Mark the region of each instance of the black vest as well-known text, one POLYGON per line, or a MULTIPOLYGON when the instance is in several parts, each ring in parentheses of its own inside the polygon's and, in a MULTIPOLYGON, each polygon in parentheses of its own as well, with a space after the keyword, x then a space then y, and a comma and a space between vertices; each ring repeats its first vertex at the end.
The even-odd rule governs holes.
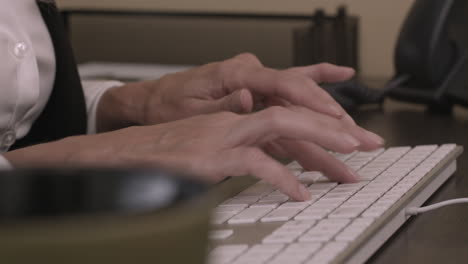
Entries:
POLYGON ((37 3, 50 34, 54 46, 56 62, 56 70, 54 86, 50 97, 45 108, 39 117, 34 123, 28 134, 23 138, 17 141, 10 149, 11 150, 36 144, 48 142, 75 135, 85 134, 87 130, 87 121, 85 100, 71 46, 63 24, 63 21, 55 4, 51 3, 38 2, 37 3))

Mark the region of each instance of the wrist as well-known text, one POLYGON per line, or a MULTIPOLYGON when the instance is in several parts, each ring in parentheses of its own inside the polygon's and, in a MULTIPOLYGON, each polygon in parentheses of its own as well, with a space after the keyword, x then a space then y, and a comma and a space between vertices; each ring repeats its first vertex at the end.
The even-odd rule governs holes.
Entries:
POLYGON ((131 126, 144 124, 144 105, 143 101, 146 96, 146 92, 143 88, 143 83, 131 83, 123 86, 115 87, 108 89, 102 96, 97 107, 96 118, 96 124, 97 132, 103 132, 115 130, 131 126))
POLYGON ((67 166, 73 158, 73 154, 80 151, 80 144, 75 144, 76 140, 73 139, 79 137, 70 137, 54 142, 35 145, 7 152, 2 154, 5 159, 15 168, 34 167, 48 167, 67 166))

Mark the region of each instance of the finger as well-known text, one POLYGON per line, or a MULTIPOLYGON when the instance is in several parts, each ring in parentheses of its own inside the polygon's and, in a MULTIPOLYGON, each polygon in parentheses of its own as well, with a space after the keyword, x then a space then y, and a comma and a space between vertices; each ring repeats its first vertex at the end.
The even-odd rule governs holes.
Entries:
POLYGON ((266 68, 261 68, 253 70, 249 68, 236 74, 236 78, 229 78, 225 82, 229 90, 235 90, 241 87, 249 89, 251 92, 260 94, 269 97, 279 97, 293 104, 307 107, 311 109, 337 118, 341 118, 345 115, 344 111, 334 99, 324 90, 309 78, 301 74, 288 71, 282 71, 266 68))
MULTIPOLYGON (((327 63, 318 64, 309 66, 291 68, 289 71, 296 72, 306 76, 312 80, 317 83, 322 83, 339 82, 348 80, 355 76, 355 70, 349 67, 339 66, 327 63)), ((345 114, 342 118, 343 121, 349 124, 356 124, 352 118, 338 103, 340 110, 345 114)))
POLYGON ((373 132, 358 126, 352 126, 355 128, 355 132, 353 134, 357 140, 358 139, 361 143, 361 144, 358 150, 363 151, 371 151, 381 147, 385 145, 385 140, 381 137, 373 132))
POLYGON ((233 60, 237 60, 242 61, 242 62, 247 64, 248 65, 256 67, 262 67, 263 65, 261 62, 254 54, 250 53, 246 52, 248 53, 242 53, 230 59, 233 60))
POLYGON ((253 109, 253 101, 252 94, 246 88, 241 90, 235 91, 218 99, 214 100, 208 99, 199 99, 197 98, 185 103, 190 104, 192 109, 197 109, 198 114, 207 114, 225 111, 237 113, 241 114, 244 113, 250 113, 253 109))
MULTIPOLYGON (((271 96, 264 99, 264 106, 268 107, 271 106, 286 106, 284 107, 292 106, 292 104, 288 101, 279 97, 275 96, 271 96)), ((340 120, 347 124, 352 125, 356 125, 355 121, 352 118, 342 107, 342 106, 338 104, 338 107, 341 108, 343 113, 345 113, 340 119, 339 117, 340 120)), ((262 109, 264 108, 258 108, 260 109, 258 110, 262 109)))
POLYGON ((230 94, 219 99, 214 102, 216 108, 220 111, 229 111, 237 113, 248 113, 252 111, 253 107, 253 97, 250 91, 246 89, 242 89, 233 92, 230 94))
POLYGON ((269 98, 265 99, 265 105, 268 106, 289 106, 292 104, 286 100, 283 99, 279 97, 267 97, 269 98))
POLYGON ((223 157, 224 162, 229 161, 230 163, 224 167, 225 172, 227 171, 230 175, 235 176, 251 175, 264 180, 268 182, 290 197, 295 200, 301 201, 310 199, 310 193, 287 168, 267 155, 261 150, 259 148, 251 147, 240 147, 232 150, 224 154, 223 157))
POLYGON ((352 136, 350 132, 343 129, 342 122, 332 117, 309 110, 303 112, 295 111, 282 107, 274 106, 251 115, 246 116, 240 120, 240 124, 232 129, 226 138, 228 144, 235 145, 243 144, 256 145, 263 145, 272 140, 279 138, 286 138, 314 142, 325 148, 344 153, 348 153, 354 151, 360 146, 361 142, 352 136))
POLYGON ((301 141, 282 139, 277 141, 282 147, 292 158, 296 160, 307 170, 316 170, 321 172, 332 181, 343 182, 355 182, 359 180, 358 174, 325 150, 317 145, 313 143, 301 141))
MULTIPOLYGON (((297 72, 287 70, 285 71, 279 71, 272 69, 263 67, 257 58, 250 54, 242 54, 224 62, 219 72, 222 73, 223 87, 227 90, 231 92, 240 88, 246 88, 255 94, 259 94, 270 97, 275 96, 282 98, 293 104, 305 106, 322 113, 328 114, 337 118, 342 118, 344 122, 355 123, 340 105, 312 79, 310 77, 309 71, 305 70, 305 74, 300 73, 305 69, 298 68, 297 72)), ((327 64, 321 64, 314 67, 318 69, 323 68, 327 68, 327 64)))
POLYGON ((264 151, 275 158, 280 159, 290 159, 291 157, 288 152, 285 151, 281 145, 274 141, 270 142, 269 142, 264 146, 262 148, 264 151))
POLYGON ((317 83, 328 83, 345 81, 351 79, 355 74, 355 70, 349 67, 339 66, 327 63, 318 64, 309 66, 299 67, 292 68, 291 70, 301 73, 307 76, 317 83))
MULTIPOLYGON (((357 150, 363 151, 367 151, 374 150, 383 146, 385 143, 384 139, 374 133, 356 125, 355 123, 338 123, 334 125, 332 124, 337 122, 335 120, 331 119, 324 115, 323 119, 328 121, 330 125, 334 126, 334 129, 345 131, 360 142, 359 147, 358 145, 357 150)), ((289 109, 295 112, 301 113, 306 116, 309 115, 316 115, 313 111, 303 107, 290 106, 289 109)))

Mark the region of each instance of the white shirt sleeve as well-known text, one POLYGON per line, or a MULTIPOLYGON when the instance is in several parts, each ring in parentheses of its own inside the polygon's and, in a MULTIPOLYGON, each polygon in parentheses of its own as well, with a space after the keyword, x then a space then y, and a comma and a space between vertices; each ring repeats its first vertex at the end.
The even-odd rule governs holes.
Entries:
POLYGON ((99 101, 102 95, 109 89, 113 87, 120 86, 124 85, 124 83, 117 81, 93 81, 95 80, 89 81, 82 81, 83 88, 86 102, 88 118, 87 123, 88 121, 88 129, 87 134, 96 134, 96 112, 99 101))
POLYGON ((5 158, 4 157, 4 156, 0 154, 0 171, 3 170, 9 170, 13 168, 9 161, 5 158))

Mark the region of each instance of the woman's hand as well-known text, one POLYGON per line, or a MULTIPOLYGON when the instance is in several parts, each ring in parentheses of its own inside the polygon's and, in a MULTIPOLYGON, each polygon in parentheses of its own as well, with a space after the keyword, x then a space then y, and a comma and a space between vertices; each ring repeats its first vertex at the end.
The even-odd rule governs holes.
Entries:
POLYGON ((197 115, 225 111, 229 111, 237 113, 249 113, 255 108, 276 105, 291 105, 302 106, 314 111, 325 114, 352 124, 352 119, 330 95, 316 83, 345 81, 354 75, 354 69, 324 63, 316 65, 279 70, 264 67, 254 55, 248 54, 242 54, 224 61, 212 63, 183 72, 167 75, 158 80, 130 84, 112 89, 105 93, 98 108, 98 130, 103 131, 115 130, 130 125, 146 125, 164 123, 197 115))
POLYGON ((356 181, 356 175, 342 163, 331 156, 325 149, 346 153, 358 150, 370 150, 381 147, 382 141, 356 125, 343 122, 336 118, 314 111, 302 106, 276 106, 251 114, 240 115, 230 112, 204 115, 158 125, 133 127, 111 132, 88 136, 71 137, 56 142, 34 146, 5 153, 5 157, 16 167, 35 166, 58 166, 135 167, 157 167, 181 171, 207 181, 216 182, 228 176, 252 175, 270 182, 296 201, 308 199, 309 193, 291 172, 284 166, 269 156, 265 148, 273 144, 287 151, 297 147, 294 155, 311 167, 315 166, 333 179, 344 182, 356 181))

